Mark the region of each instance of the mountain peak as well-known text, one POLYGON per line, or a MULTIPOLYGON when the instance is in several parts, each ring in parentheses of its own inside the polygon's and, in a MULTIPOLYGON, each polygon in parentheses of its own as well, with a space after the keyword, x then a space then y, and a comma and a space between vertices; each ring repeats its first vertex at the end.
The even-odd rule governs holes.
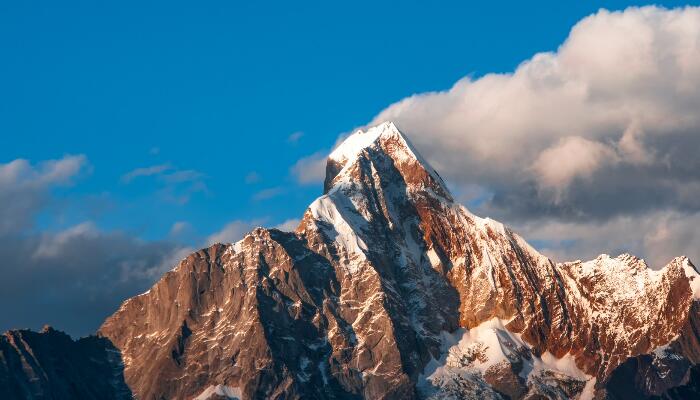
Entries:
MULTIPOLYGON (((99 329, 99 337, 77 341, 72 347, 70 338, 53 330, 38 334, 20 330, 0 337, 0 360, 11 360, 12 371, 0 364, 0 399, 10 370, 19 387, 54 384, 39 378, 53 375, 44 371, 69 371, 60 360, 83 367, 92 393, 101 393, 103 383, 123 382, 113 399, 130 398, 206 399, 217 398, 303 398, 432 399, 445 398, 580 399, 603 398, 617 390, 636 398, 689 398, 664 394, 700 388, 700 275, 687 258, 677 258, 661 270, 651 271, 641 259, 625 253, 615 258, 605 254, 591 261, 555 264, 498 221, 475 216, 451 198, 442 180, 392 122, 354 132, 328 157, 326 192, 309 206, 294 233, 257 228, 233 245, 217 244, 189 255, 145 293, 127 300, 99 329)), ((78 381, 70 376, 59 387, 68 387, 78 381)))
POLYGON ((387 121, 364 130, 359 129, 349 136, 338 146, 332 151, 327 160, 324 192, 327 193, 334 185, 338 177, 347 175, 342 171, 349 171, 356 162, 366 153, 369 157, 369 152, 380 154, 391 159, 393 166, 400 170, 406 180, 415 180, 418 176, 421 186, 435 186, 437 192, 444 193, 446 197, 451 198, 442 179, 433 167, 420 155, 407 137, 396 126, 393 122, 387 121), (422 173, 416 175, 416 171, 422 171, 422 173))
POLYGON ((375 126, 371 127, 366 130, 359 129, 346 138, 339 146, 332 151, 328 158, 339 163, 344 163, 355 158, 366 148, 377 142, 380 138, 397 137, 405 140, 404 136, 398 129, 393 122, 389 121, 375 126))

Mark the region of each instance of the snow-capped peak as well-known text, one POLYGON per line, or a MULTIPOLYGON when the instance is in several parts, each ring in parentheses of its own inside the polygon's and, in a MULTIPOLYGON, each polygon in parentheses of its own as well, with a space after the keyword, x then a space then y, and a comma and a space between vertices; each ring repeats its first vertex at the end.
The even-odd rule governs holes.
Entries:
POLYGON ((396 167, 406 166, 409 170, 422 169, 442 188, 438 191, 447 193, 446 185, 434 168, 417 152, 410 141, 396 126, 393 122, 388 121, 364 130, 358 130, 349 136, 336 148, 332 151, 328 158, 325 184, 326 193, 330 188, 334 179, 345 171, 351 168, 354 162, 358 160, 365 151, 372 150, 383 153, 390 157, 396 167))
POLYGON ((334 161, 341 163, 354 159, 359 155, 362 150, 370 146, 374 143, 382 136, 390 136, 394 135, 403 136, 392 122, 386 122, 370 128, 364 131, 360 129, 356 131, 345 139, 337 148, 332 151, 328 158, 334 161))
POLYGON ((191 255, 146 293, 127 301, 99 330, 119 350, 124 358, 124 374, 138 398, 208 397, 215 395, 256 399, 260 393, 277 393, 284 398, 322 398, 346 396, 348 387, 360 398, 400 398, 424 395, 430 398, 511 398, 587 399, 602 393, 615 373, 633 374, 644 387, 631 382, 622 387, 658 393, 684 384, 700 351, 699 318, 700 274, 686 258, 679 258, 655 273, 638 257, 601 255, 593 261, 554 264, 502 223, 473 215, 451 197, 443 181, 392 122, 350 134, 328 157, 325 193, 310 205, 294 234, 257 228, 235 245, 216 245, 191 255), (627 360, 641 357, 631 371, 627 360), (152 371, 165 371, 154 381, 152 371), (273 329, 275 340, 267 340, 273 329))

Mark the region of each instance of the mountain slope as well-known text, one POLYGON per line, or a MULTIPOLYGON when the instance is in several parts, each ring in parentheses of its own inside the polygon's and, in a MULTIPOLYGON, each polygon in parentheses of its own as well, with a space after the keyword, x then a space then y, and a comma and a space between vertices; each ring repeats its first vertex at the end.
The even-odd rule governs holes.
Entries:
POLYGON ((567 398, 616 397, 605 386, 629 357, 648 355, 654 360, 624 366, 637 381, 629 384, 645 396, 663 394, 667 389, 692 382, 690 368, 700 360, 698 299, 700 279, 692 263, 680 257, 658 272, 649 270, 643 262, 629 255, 556 265, 496 220, 478 218, 454 201, 441 177, 390 122, 353 134, 328 157, 324 194, 310 205, 294 233, 258 228, 236 244, 218 244, 190 255, 144 294, 126 301, 98 330, 123 353, 126 381, 139 399, 204 398, 213 393, 244 398, 471 398, 567 398), (643 365, 668 362, 675 373, 662 375, 653 386, 636 382, 651 382, 658 371, 643 365))

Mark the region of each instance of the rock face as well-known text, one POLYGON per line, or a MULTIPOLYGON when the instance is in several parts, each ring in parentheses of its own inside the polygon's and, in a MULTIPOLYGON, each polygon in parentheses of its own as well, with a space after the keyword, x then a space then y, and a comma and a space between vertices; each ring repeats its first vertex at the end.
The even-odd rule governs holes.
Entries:
POLYGON ((245 399, 410 399, 415 398, 448 399, 591 399, 663 396, 676 399, 697 391, 700 356, 700 275, 686 258, 678 258, 659 271, 651 271, 641 260, 627 254, 614 258, 604 255, 587 262, 553 263, 503 224, 476 216, 454 201, 440 175, 424 160, 392 123, 351 134, 328 158, 324 194, 310 205, 294 233, 258 228, 235 244, 218 244, 190 255, 145 293, 128 300, 100 328, 99 335, 110 340, 122 353, 126 382, 138 399, 240 398, 245 399))
POLYGON ((0 336, 0 398, 8 400, 17 399, 49 399, 53 400, 70 399, 120 400, 132 398, 132 394, 124 381, 123 368, 118 351, 105 338, 89 337, 74 341, 66 334, 48 327, 39 333, 24 330, 10 331, 0 336))

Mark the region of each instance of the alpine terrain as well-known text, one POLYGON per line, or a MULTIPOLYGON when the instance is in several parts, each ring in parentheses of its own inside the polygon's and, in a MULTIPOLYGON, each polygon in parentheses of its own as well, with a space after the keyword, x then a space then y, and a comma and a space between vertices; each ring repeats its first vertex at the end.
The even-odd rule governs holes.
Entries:
POLYGON ((651 270, 642 259, 627 254, 555 264, 500 222, 475 216, 454 200, 443 180, 391 122, 352 134, 328 156, 323 194, 309 206, 294 233, 259 227, 235 244, 217 244, 192 254, 163 276, 149 291, 128 300, 100 326, 97 336, 74 342, 51 329, 41 333, 14 330, 0 337, 0 398, 102 398, 175 399, 581 399, 700 398, 700 275, 688 258, 678 257, 660 270, 651 270))

